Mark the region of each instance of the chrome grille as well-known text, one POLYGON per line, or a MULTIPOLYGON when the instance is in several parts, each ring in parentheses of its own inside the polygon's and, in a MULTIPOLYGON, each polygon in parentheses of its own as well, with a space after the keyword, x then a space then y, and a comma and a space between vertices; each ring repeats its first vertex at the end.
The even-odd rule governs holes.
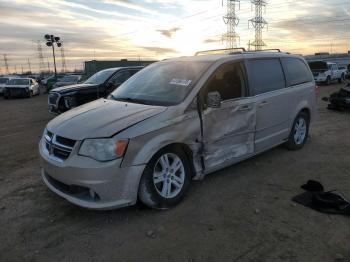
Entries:
POLYGON ((72 151, 76 142, 75 140, 69 139, 64 137, 58 136, 49 131, 46 131, 44 136, 45 140, 45 150, 46 148, 48 154, 51 156, 55 157, 55 158, 63 161, 67 159, 72 151))
POLYGON ((58 93, 50 93, 49 96, 48 101, 49 99, 49 104, 52 105, 56 105, 56 106, 58 105, 58 101, 60 96, 58 93))

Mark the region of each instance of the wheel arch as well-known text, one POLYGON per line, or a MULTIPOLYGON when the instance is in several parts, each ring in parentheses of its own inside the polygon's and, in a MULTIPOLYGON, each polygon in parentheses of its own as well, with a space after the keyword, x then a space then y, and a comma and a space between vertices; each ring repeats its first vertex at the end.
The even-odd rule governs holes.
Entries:
POLYGON ((290 128, 289 130, 291 131, 293 127, 294 122, 297 116, 302 112, 308 114, 309 118, 309 122, 311 121, 312 117, 312 111, 310 107, 307 102, 308 101, 302 101, 296 108, 296 109, 293 114, 291 120, 290 124, 290 128))

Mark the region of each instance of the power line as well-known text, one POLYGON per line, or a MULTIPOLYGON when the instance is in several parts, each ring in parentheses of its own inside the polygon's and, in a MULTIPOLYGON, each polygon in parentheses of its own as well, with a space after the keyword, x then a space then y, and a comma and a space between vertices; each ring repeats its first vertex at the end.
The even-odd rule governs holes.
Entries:
POLYGON ((45 68, 43 53, 41 43, 39 39, 37 42, 37 48, 39 63, 39 71, 42 72, 43 72, 43 71, 45 68))
POLYGON ((29 58, 27 58, 28 66, 30 74, 32 73, 31 64, 29 58))
POLYGON ((227 0, 227 12, 225 16, 223 18, 224 22, 227 26, 227 33, 222 36, 226 39, 226 46, 228 49, 232 49, 237 47, 237 39, 239 39, 239 37, 237 33, 236 32, 236 27, 237 27, 239 23, 239 19, 236 14, 236 5, 240 6, 240 1, 238 0, 227 0))
POLYGON ((7 54, 3 54, 5 67, 6 71, 6 74, 9 74, 9 70, 8 61, 7 54))
POLYGON ((64 46, 62 41, 61 44, 62 42, 61 51, 61 60, 62 66, 61 70, 63 74, 64 73, 67 71, 66 64, 64 49, 64 46))
POLYGON ((255 12, 255 18, 249 20, 248 23, 248 28, 250 24, 251 24, 255 30, 255 40, 251 43, 249 43, 249 48, 250 50, 250 46, 254 46, 256 51, 257 50, 261 50, 263 46, 267 45, 263 42, 262 35, 262 30, 267 24, 266 20, 263 18, 262 13, 262 9, 268 4, 263 0, 251 0, 251 2, 254 6, 255 12))

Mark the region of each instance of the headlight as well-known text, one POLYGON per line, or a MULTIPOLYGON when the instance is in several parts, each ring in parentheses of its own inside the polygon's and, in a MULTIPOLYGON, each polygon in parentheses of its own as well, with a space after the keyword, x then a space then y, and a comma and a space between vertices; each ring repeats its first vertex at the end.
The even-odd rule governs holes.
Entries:
POLYGON ((108 161, 116 159, 124 156, 129 140, 127 139, 118 140, 112 138, 108 139, 88 139, 84 140, 79 150, 79 155, 90 157, 96 160, 101 161, 108 161))
POLYGON ((65 106, 68 108, 73 108, 77 106, 76 99, 75 97, 71 96, 65 96, 64 99, 65 106))

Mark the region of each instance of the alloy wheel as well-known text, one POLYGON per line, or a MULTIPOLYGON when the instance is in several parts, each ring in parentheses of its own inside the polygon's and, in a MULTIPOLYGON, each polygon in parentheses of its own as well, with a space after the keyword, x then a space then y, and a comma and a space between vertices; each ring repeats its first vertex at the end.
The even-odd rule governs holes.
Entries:
POLYGON ((153 174, 153 183, 157 191, 162 197, 167 198, 173 198, 177 196, 183 188, 185 181, 185 170, 184 165, 182 161, 176 154, 172 153, 167 153, 160 156, 156 163, 154 167, 153 174))
POLYGON ((307 131, 307 125, 305 119, 301 118, 299 118, 296 123, 295 125, 294 132, 294 140, 297 145, 299 145, 303 143, 305 139, 307 131))

